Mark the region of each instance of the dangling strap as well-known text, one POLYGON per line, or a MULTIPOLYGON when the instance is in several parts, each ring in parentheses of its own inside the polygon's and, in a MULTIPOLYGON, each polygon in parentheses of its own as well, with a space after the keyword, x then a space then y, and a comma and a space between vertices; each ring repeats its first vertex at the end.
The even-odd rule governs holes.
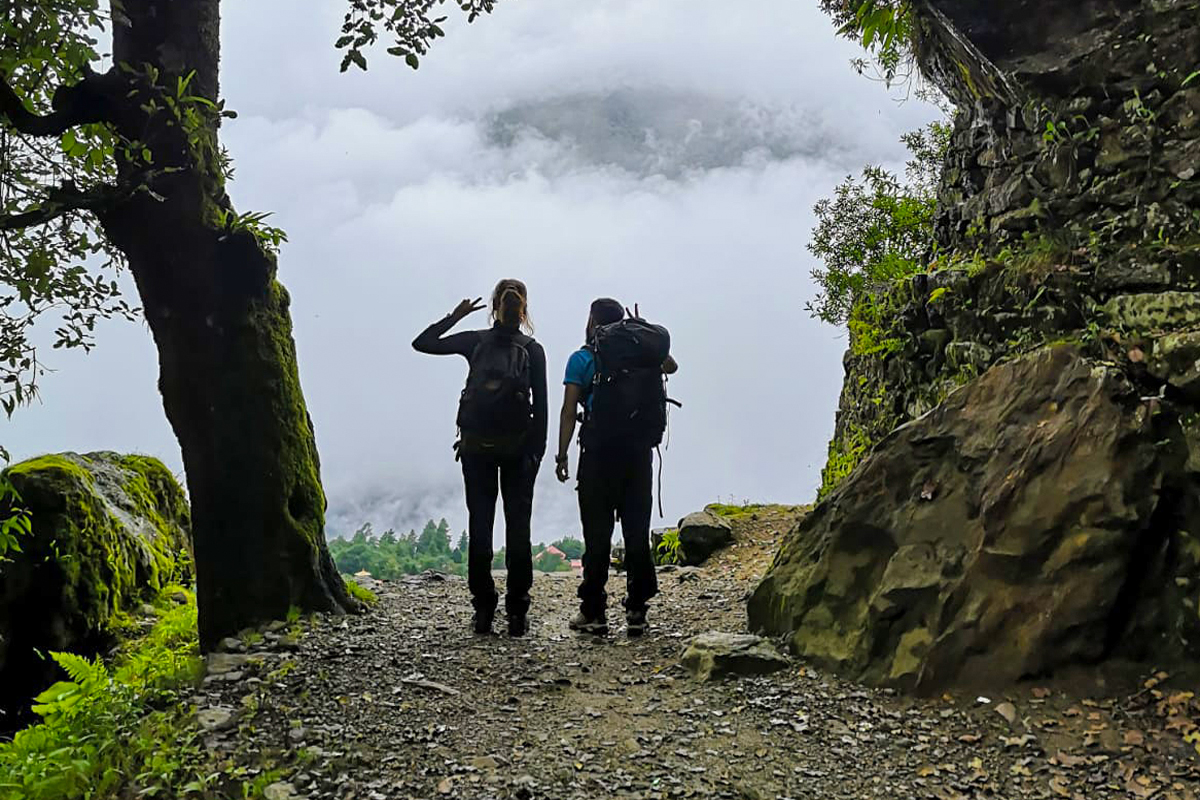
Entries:
POLYGON ((662 501, 662 468, 663 464, 660 447, 656 446, 655 451, 658 458, 657 497, 660 519, 664 517, 662 501))

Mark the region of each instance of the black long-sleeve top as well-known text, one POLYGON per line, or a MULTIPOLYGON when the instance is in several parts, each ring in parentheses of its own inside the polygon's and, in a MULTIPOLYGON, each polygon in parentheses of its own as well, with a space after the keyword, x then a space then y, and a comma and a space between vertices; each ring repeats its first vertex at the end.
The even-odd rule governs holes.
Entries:
MULTIPOLYGON (((528 445, 528 452, 540 461, 546 449, 548 426, 548 401, 545 352, 541 345, 531 337, 527 348, 530 358, 533 423, 532 433, 528 445)), ((425 328, 412 342, 413 348, 419 352, 434 355, 459 355, 469 359, 487 330, 474 330, 445 335, 458 322, 449 315, 425 328)), ((497 323, 496 328, 502 327, 497 323)))

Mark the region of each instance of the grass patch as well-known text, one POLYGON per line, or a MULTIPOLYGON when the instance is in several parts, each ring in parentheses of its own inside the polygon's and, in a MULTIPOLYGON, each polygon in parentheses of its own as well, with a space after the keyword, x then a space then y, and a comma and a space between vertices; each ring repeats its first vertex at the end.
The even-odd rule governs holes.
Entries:
POLYGON ((716 503, 707 505, 704 509, 726 519, 734 519, 764 513, 792 513, 804 510, 805 506, 797 506, 781 504, 748 504, 740 505, 716 503))
POLYGON ((378 601, 378 596, 373 592, 360 585, 352 578, 346 577, 345 582, 349 594, 353 597, 369 606, 375 605, 378 601))

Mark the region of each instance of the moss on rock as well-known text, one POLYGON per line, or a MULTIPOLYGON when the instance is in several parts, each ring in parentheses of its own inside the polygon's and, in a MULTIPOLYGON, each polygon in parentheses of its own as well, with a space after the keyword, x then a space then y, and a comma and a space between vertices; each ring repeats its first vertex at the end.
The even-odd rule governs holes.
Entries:
POLYGON ((22 709, 38 686, 52 676, 52 667, 36 656, 35 650, 92 653, 108 647, 129 611, 170 583, 190 579, 190 521, 188 500, 168 469, 154 458, 106 453, 78 454, 66 453, 38 457, 9 467, 4 473, 21 495, 32 516, 32 533, 21 541, 22 550, 0 565, 0 707, 22 709))

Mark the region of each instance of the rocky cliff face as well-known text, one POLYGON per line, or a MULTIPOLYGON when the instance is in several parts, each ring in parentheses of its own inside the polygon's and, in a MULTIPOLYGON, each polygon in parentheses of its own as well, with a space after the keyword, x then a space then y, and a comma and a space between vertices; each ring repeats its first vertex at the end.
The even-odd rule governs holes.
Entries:
POLYGON ((1003 681, 1114 655, 1165 658, 1200 646, 1195 496, 1200 490, 1200 75, 1200 3, 1164 1, 983 3, 918 0, 916 50, 920 66, 959 106, 935 219, 940 257, 934 269, 859 301, 820 507, 793 532, 751 603, 751 623, 759 631, 790 635, 795 650, 874 682, 926 689, 986 674, 1003 681), (1151 584, 1177 594, 1151 597, 1138 588, 1151 584), (1145 645, 1139 652, 1117 651, 1132 639, 1145 645), (1112 591, 1096 593, 1097 578, 1112 591))

